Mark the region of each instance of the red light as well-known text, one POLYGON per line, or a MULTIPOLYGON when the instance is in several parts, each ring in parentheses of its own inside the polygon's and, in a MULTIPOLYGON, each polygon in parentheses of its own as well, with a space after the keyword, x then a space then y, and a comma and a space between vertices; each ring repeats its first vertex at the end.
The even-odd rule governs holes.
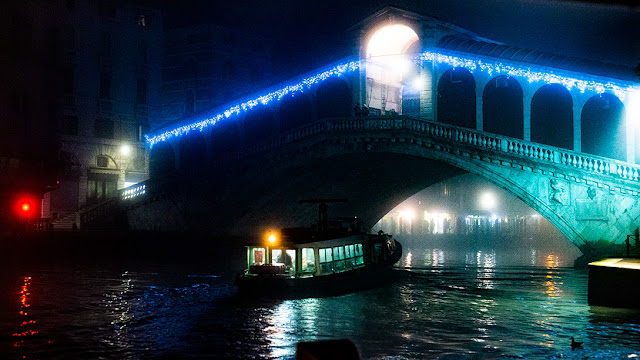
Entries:
POLYGON ((35 217, 38 211, 37 200, 33 198, 29 197, 22 197, 18 199, 15 205, 15 210, 18 216, 25 218, 31 218, 35 217))

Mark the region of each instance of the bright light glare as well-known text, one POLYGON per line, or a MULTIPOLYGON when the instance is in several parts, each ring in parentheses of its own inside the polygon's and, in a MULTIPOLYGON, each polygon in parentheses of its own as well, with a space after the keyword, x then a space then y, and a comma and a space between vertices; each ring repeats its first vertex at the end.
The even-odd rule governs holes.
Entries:
POLYGON ((129 156, 131 152, 131 147, 127 144, 123 144, 122 146, 121 144, 120 151, 121 155, 125 156, 129 156))
POLYGON ((268 236, 268 240, 269 244, 273 245, 275 244, 277 239, 276 235, 272 233, 268 236))
POLYGON ((630 98, 628 102, 627 111, 627 121, 634 126, 635 130, 640 129, 640 89, 636 89, 636 90, 628 94, 630 98))
POLYGON ((414 89, 419 90, 423 90, 424 88, 424 82, 422 78, 421 77, 417 77, 412 81, 412 85, 414 89))
POLYGON ((367 58, 374 57, 404 54, 406 51, 418 38, 417 34, 410 27, 403 25, 390 25, 377 30, 369 41, 367 47, 367 58))
POLYGON ((480 200, 480 205, 482 209, 489 210, 495 208, 497 202, 494 194, 489 192, 486 192, 481 195, 480 200))
POLYGON ((26 212, 30 210, 30 205, 28 203, 24 203, 22 206, 22 210, 26 212))
POLYGON ((411 220, 415 219, 415 212, 411 210, 403 210, 399 212, 398 217, 409 220, 411 220))

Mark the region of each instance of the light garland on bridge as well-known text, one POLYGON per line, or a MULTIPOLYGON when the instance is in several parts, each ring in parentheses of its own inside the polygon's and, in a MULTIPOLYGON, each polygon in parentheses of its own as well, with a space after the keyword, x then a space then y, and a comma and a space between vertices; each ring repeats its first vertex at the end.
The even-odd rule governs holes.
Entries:
POLYGON ((538 82, 544 82, 548 84, 561 84, 570 91, 576 89, 583 93, 588 90, 593 91, 599 94, 610 91, 623 101, 628 93, 636 91, 633 85, 623 86, 610 82, 603 83, 591 80, 583 80, 548 72, 537 71, 527 67, 517 67, 499 62, 489 62, 478 59, 473 59, 426 51, 415 58, 418 62, 433 61, 442 64, 442 63, 450 65, 454 67, 461 67, 471 71, 478 69, 486 73, 490 76, 497 74, 502 74, 515 77, 525 78, 529 83, 538 82))
MULTIPOLYGON (((479 59, 474 59, 434 52, 426 51, 416 57, 414 61, 421 64, 427 61, 450 65, 454 67, 461 67, 471 71, 478 69, 490 75, 500 74, 527 79, 529 83, 536 82, 554 83, 561 84, 569 90, 576 89, 582 92, 589 90, 600 94, 610 90, 623 102, 627 94, 635 94, 640 97, 640 88, 629 85, 624 86, 610 82, 604 83, 592 80, 583 80, 547 72, 537 71, 527 67, 518 67, 498 62, 491 62, 479 59)), ((351 61, 337 66, 310 77, 306 78, 299 82, 260 96, 256 98, 233 106, 207 119, 174 128, 152 136, 145 135, 146 140, 150 147, 160 142, 187 134, 193 131, 202 131, 206 128, 214 125, 221 120, 247 111, 260 104, 266 105, 274 101, 280 101, 286 94, 305 91, 313 85, 332 77, 355 71, 362 67, 359 61, 351 61)))
POLYGON ((330 69, 310 77, 306 78, 299 82, 260 96, 256 98, 233 106, 207 119, 174 128, 154 136, 145 135, 146 140, 150 147, 152 147, 159 142, 165 141, 173 137, 178 137, 187 134, 192 131, 202 131, 206 128, 214 125, 221 120, 247 111, 260 104, 266 105, 275 100, 280 101, 285 95, 296 92, 301 92, 309 88, 313 85, 334 76, 337 76, 360 69, 360 63, 357 61, 350 62, 338 65, 330 69))

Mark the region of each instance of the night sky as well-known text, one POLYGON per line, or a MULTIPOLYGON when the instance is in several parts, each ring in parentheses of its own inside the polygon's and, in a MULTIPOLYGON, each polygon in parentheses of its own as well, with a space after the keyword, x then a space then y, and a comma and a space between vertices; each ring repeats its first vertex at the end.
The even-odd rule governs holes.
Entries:
POLYGON ((419 1, 393 0, 328 0, 317 2, 289 0, 215 2, 191 0, 164 0, 168 9, 165 24, 170 27, 194 23, 214 23, 258 33, 273 39, 274 52, 273 63, 275 73, 283 75, 289 72, 308 71, 350 55, 346 30, 364 18, 389 5, 432 16, 467 29, 487 38, 520 47, 608 62, 612 62, 634 67, 640 62, 640 7, 637 0, 620 0, 614 5, 599 1, 520 0, 424 0, 419 1))

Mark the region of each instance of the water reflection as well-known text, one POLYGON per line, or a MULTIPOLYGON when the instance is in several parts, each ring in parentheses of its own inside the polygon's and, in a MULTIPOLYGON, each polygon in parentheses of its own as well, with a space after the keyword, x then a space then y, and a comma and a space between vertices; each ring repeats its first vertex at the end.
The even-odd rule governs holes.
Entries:
MULTIPOLYGON (((286 359, 294 357, 297 342, 341 338, 352 339, 365 359, 433 359, 447 356, 480 359, 634 358, 640 351, 640 311, 591 307, 586 303, 587 273, 563 267, 564 254, 539 249, 536 254, 528 249, 518 256, 507 257, 502 250, 460 250, 407 248, 400 266, 411 272, 398 271, 398 280, 388 286, 336 297, 278 301, 237 301, 233 282, 161 265, 152 269, 88 266, 57 272, 49 268, 13 273, 10 282, 0 280, 0 287, 11 306, 3 314, 8 320, 0 319, 0 348, 13 348, 11 354, 36 358, 137 359, 163 358, 286 359), (568 345, 570 335, 585 342, 584 350, 572 352, 568 345), (530 260, 537 257, 536 266, 529 266, 530 260)), ((0 349, 0 359, 7 357, 0 349)))
POLYGON ((22 284, 19 294, 18 292, 20 304, 19 316, 20 322, 18 332, 13 333, 12 336, 15 337, 13 345, 14 348, 19 348, 23 346, 26 339, 32 337, 39 332, 35 327, 36 321, 30 317, 28 309, 31 307, 30 299, 31 293, 29 288, 31 284, 32 276, 24 276, 22 279, 22 284))
POLYGON ((292 355, 290 344, 295 341, 293 334, 295 333, 296 325, 294 322, 297 317, 295 314, 295 303, 292 301, 285 301, 276 306, 267 319, 267 326, 263 329, 270 344, 269 347, 274 358, 280 358, 292 355))
POLYGON ((493 289, 495 285, 493 279, 495 275, 494 267, 496 267, 495 252, 488 252, 483 254, 481 251, 478 251, 476 255, 477 272, 479 281, 479 288, 486 289, 493 289))
POLYGON ((103 302, 107 310, 107 316, 109 320, 109 324, 112 326, 113 332, 103 340, 110 346, 116 346, 126 348, 130 345, 130 340, 128 336, 128 326, 133 318, 131 311, 131 307, 129 303, 128 294, 132 289, 132 281, 127 270, 121 274, 121 280, 118 284, 113 286, 108 292, 104 293, 104 298, 103 302))
POLYGON ((551 299, 555 299, 559 298, 562 292, 559 286, 563 283, 557 280, 557 276, 554 273, 554 269, 557 269, 560 262, 558 258, 553 254, 549 254, 547 257, 547 269, 545 285, 546 289, 545 292, 551 299))

